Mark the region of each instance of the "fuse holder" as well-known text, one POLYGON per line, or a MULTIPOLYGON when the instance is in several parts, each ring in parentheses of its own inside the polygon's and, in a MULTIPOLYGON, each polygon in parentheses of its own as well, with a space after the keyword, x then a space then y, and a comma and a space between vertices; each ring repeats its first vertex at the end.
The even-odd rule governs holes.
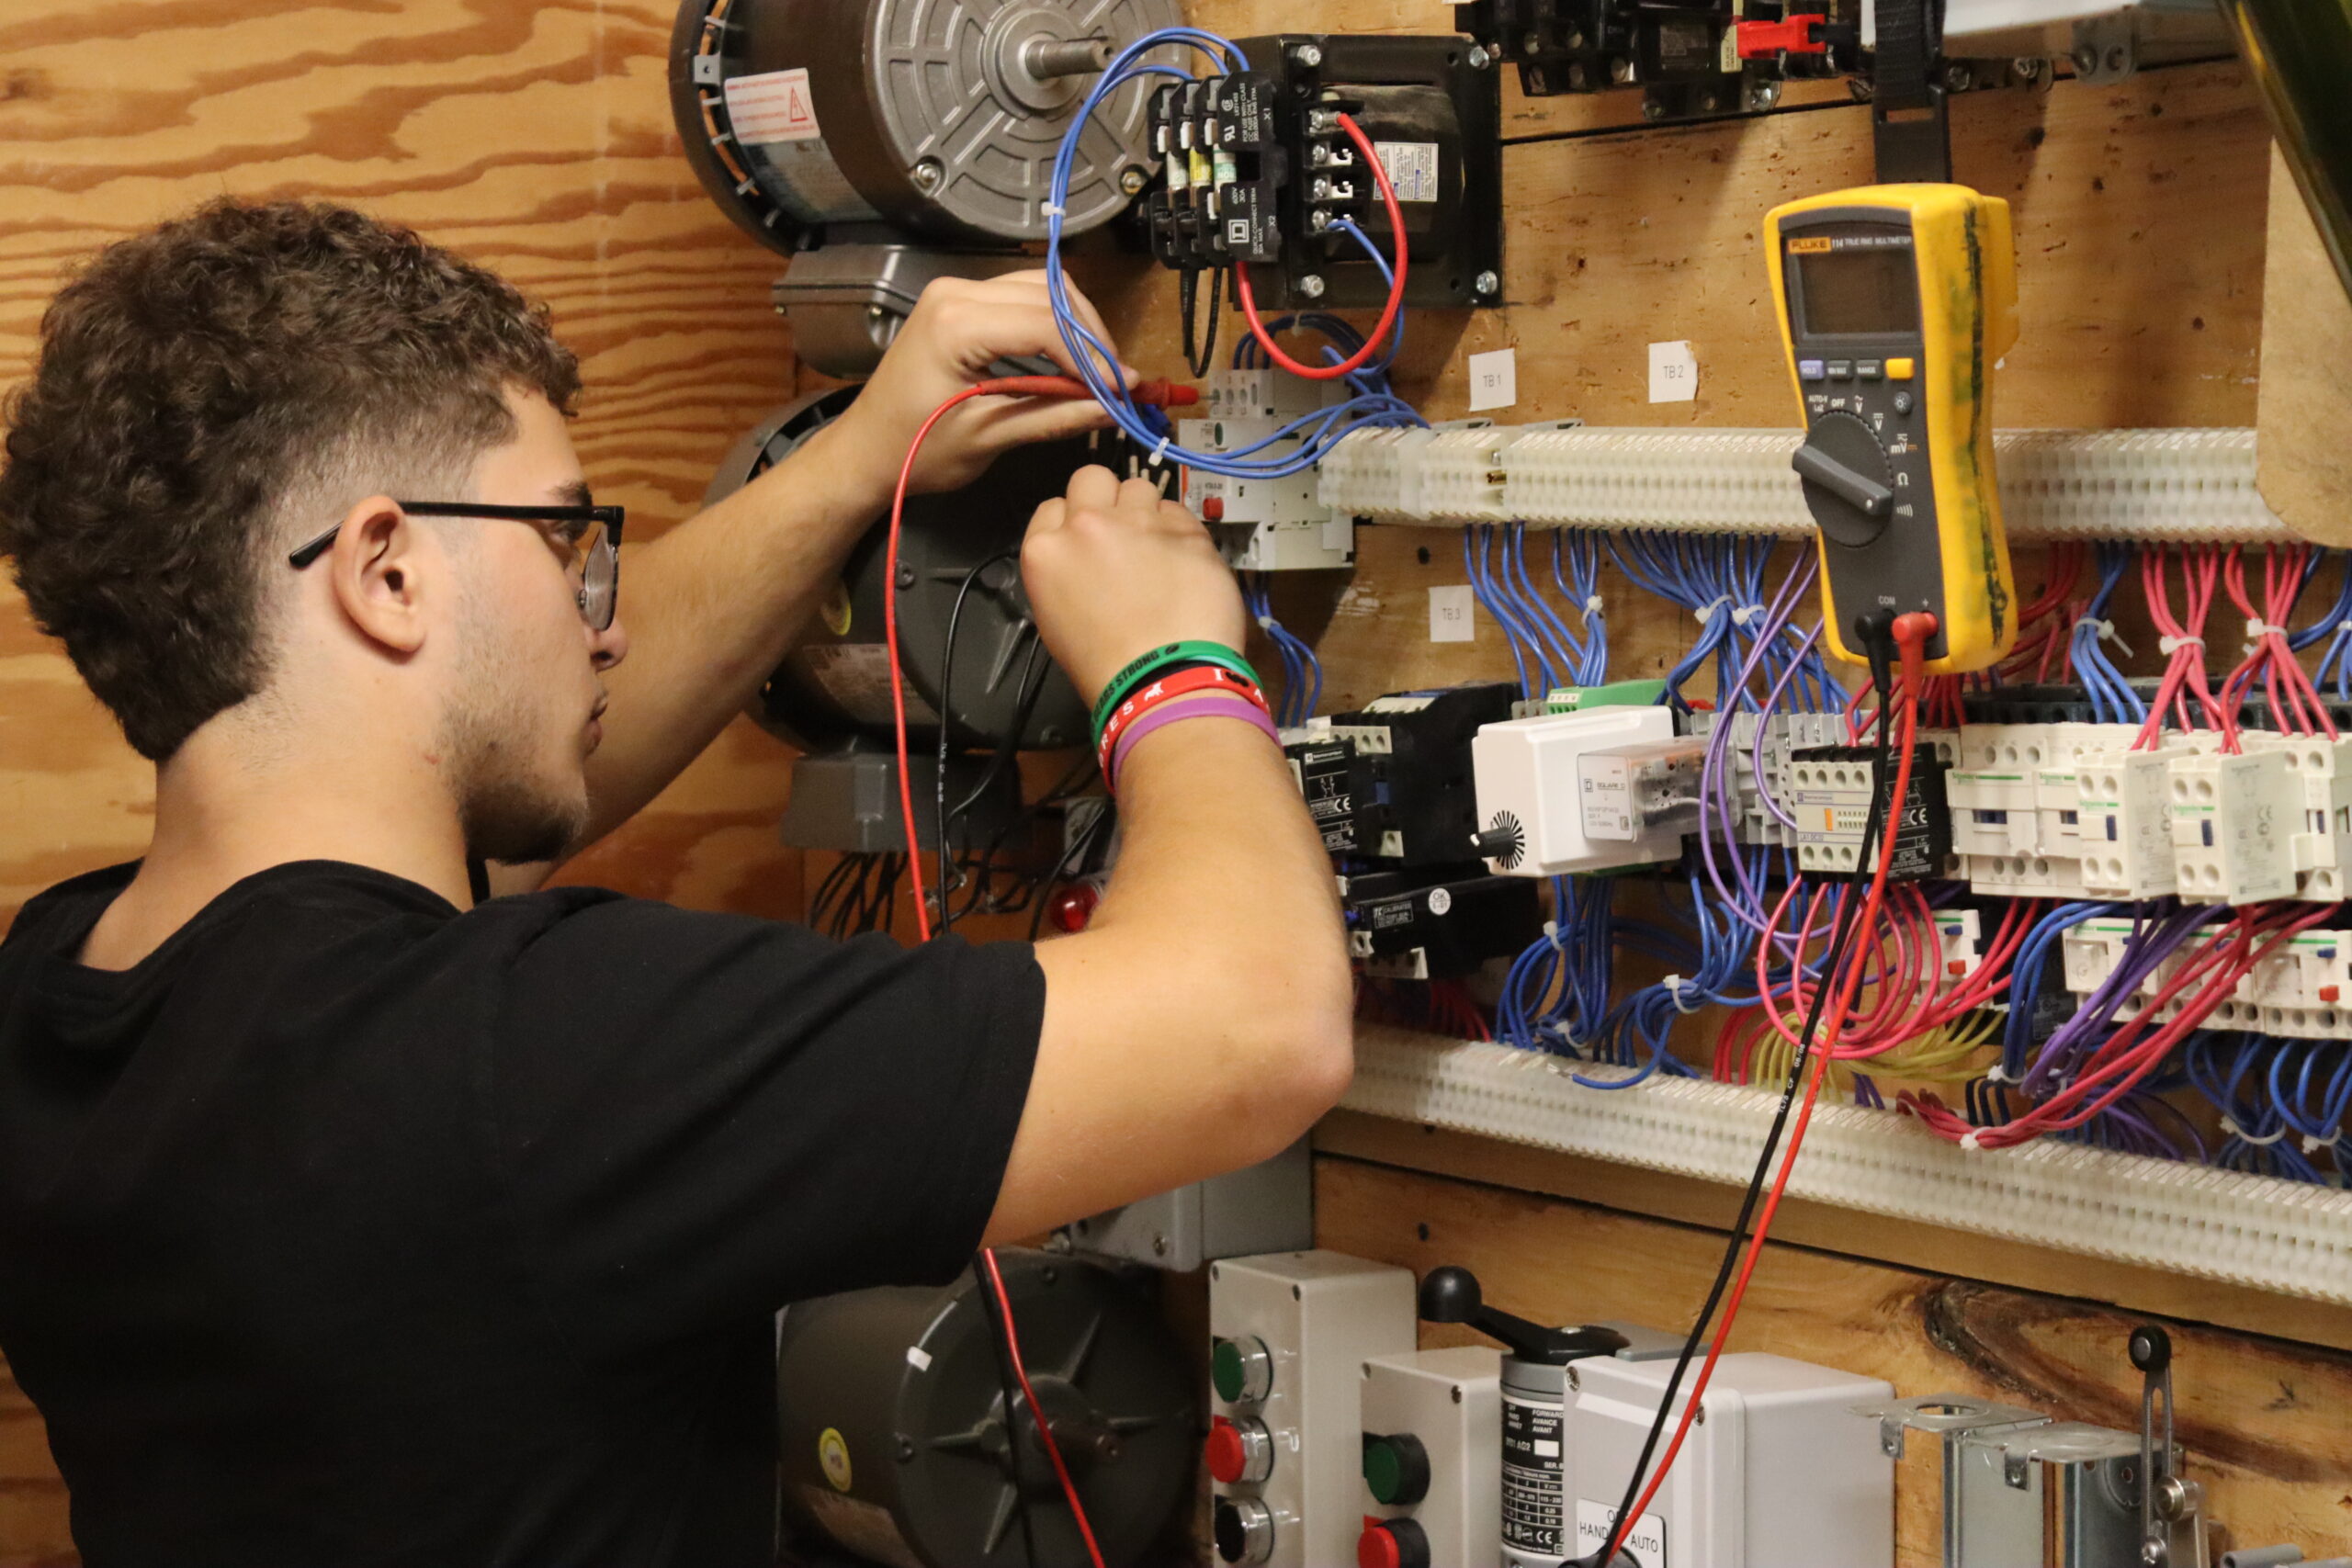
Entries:
POLYGON ((1781 21, 1746 20, 1736 23, 1736 54, 1742 61, 1775 58, 1781 53, 1819 55, 1827 53, 1827 40, 1817 32, 1828 20, 1825 14, 1799 14, 1781 21))

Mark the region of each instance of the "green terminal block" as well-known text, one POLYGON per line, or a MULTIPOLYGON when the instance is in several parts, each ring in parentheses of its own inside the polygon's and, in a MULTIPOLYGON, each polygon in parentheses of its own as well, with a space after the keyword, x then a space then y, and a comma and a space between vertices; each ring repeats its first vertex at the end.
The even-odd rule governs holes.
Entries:
POLYGON ((1546 695, 1543 712, 1555 716, 1609 706, 1643 706, 1657 705, 1663 698, 1666 685, 1663 680, 1638 680, 1587 688, 1556 688, 1546 695))

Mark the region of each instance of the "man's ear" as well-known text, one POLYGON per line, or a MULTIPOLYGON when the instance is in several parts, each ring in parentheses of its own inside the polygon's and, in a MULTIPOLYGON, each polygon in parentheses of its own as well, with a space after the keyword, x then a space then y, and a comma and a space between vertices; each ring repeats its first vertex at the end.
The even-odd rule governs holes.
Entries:
POLYGON ((444 560, 436 539, 417 520, 407 516, 391 498, 378 495, 360 502, 347 513, 334 545, 321 562, 338 605, 356 632, 398 658, 415 654, 425 640, 427 591, 440 580, 438 569, 444 560))

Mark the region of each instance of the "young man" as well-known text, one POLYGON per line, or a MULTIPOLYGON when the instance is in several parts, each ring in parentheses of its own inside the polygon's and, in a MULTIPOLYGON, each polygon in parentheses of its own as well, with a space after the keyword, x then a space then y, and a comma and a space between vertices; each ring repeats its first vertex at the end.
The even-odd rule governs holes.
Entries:
MULTIPOLYGON (((1334 1101, 1350 1073, 1350 985, 1326 861, 1277 748, 1230 718, 1170 724, 1136 744, 1121 774, 1123 855, 1089 931, 1046 946, 822 942, 806 931, 571 888, 472 900, 469 860, 543 865, 648 801, 745 704, 881 506, 921 419, 1000 356, 1062 353, 1038 277, 933 287, 853 411, 769 476, 628 558, 629 633, 612 612, 615 565, 565 429, 575 362, 509 286, 405 232, 336 208, 221 203, 104 252, 49 310, 39 366, 11 407, 0 536, 31 605, 158 773, 154 841, 143 862, 74 879, 28 904, 0 951, 0 1346, 45 1417, 89 1565, 670 1564, 729 1568, 768 1561, 774 1474, 770 1314, 790 1300, 883 1283, 948 1280, 975 1249, 1274 1154, 1334 1101)), ((1032 523, 1023 573, 1048 648, 1089 698, 1137 652, 1179 638, 1240 643, 1242 605, 1203 530, 1150 488, 1090 468, 1032 523)), ((1010 445, 1084 428, 1091 408, 978 400, 933 436, 919 480, 953 486, 1010 445)))

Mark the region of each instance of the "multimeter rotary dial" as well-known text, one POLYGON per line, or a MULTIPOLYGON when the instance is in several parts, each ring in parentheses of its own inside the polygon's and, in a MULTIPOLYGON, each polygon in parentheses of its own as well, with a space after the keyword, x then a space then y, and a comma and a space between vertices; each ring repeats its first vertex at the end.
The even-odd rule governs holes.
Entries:
POLYGON ((1825 536, 1834 543, 1859 548, 1877 539, 1891 521, 1895 494, 1894 467, 1877 434, 1861 418, 1850 413, 1832 412, 1815 418, 1794 460, 1811 513, 1825 536))

